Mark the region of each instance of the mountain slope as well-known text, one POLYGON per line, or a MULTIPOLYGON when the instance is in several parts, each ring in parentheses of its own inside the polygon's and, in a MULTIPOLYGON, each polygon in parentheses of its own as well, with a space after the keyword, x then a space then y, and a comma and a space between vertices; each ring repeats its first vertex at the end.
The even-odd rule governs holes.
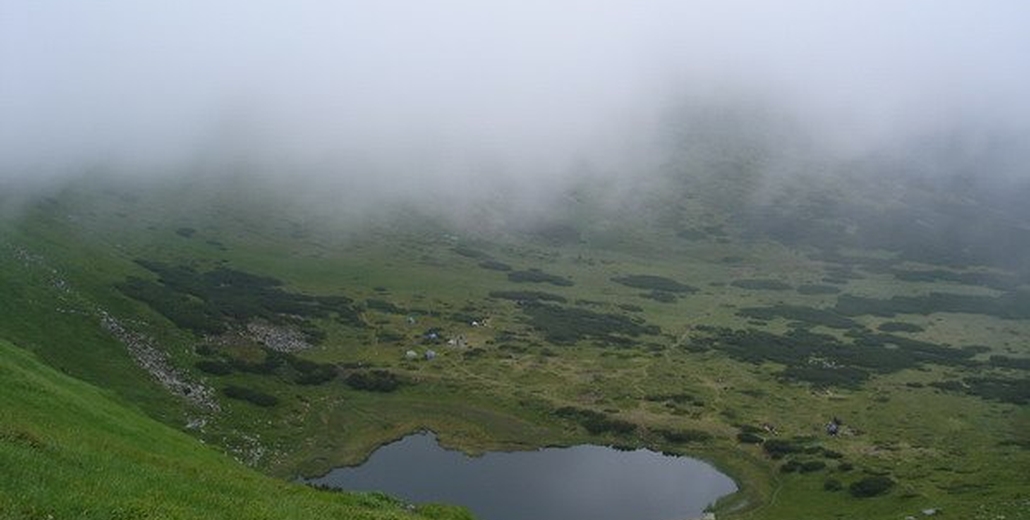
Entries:
POLYGON ((425 505, 413 514, 403 504, 378 494, 345 494, 322 491, 275 480, 248 469, 188 437, 115 402, 104 391, 47 367, 27 352, 0 339, 0 388, 4 389, 0 405, 0 465, 5 483, 0 489, 0 518, 278 518, 361 518, 365 519, 468 518, 462 510, 425 505))

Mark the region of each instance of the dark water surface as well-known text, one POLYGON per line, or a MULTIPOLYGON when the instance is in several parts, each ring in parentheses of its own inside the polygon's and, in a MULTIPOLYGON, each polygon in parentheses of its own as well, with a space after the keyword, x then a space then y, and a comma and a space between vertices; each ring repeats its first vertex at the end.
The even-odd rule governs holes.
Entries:
POLYGON ((432 434, 416 434, 380 448, 362 466, 336 469, 309 482, 350 490, 383 491, 414 503, 441 502, 467 506, 480 520, 681 520, 700 516, 705 506, 738 489, 734 482, 707 463, 685 457, 668 456, 647 450, 625 451, 590 445, 519 452, 491 452, 477 458, 441 448, 432 434))

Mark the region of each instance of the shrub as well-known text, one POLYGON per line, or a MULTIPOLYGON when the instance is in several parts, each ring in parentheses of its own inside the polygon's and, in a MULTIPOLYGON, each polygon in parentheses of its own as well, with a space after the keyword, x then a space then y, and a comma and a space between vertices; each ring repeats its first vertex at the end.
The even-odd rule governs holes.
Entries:
POLYGON ((280 401, 275 396, 249 388, 239 386, 231 385, 223 388, 223 393, 228 397, 239 400, 243 400, 262 407, 271 407, 276 405, 280 401))
POLYGON ((738 433, 736 437, 738 442, 748 444, 760 444, 764 442, 764 439, 756 434, 751 432, 742 431, 738 433))
POLYGON ((346 384, 354 389, 359 390, 387 393, 396 390, 401 384, 400 380, 394 373, 384 370, 372 370, 351 373, 345 380, 346 384))
POLYGON ((202 360, 195 363, 195 367, 206 373, 214 375, 227 375, 232 372, 232 368, 229 364, 222 361, 202 360))
POLYGON ((885 476, 869 476, 855 482, 849 486, 849 491, 851 495, 857 498, 866 498, 881 495, 887 493, 895 484, 893 480, 885 476))

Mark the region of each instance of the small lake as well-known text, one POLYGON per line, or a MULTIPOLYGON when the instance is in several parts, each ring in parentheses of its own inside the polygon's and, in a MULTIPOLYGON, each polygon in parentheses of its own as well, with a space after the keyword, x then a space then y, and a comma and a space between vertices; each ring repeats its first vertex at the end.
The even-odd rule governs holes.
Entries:
POLYGON ((622 451, 607 447, 587 445, 516 452, 492 452, 476 457, 441 448, 431 433, 412 435, 377 449, 362 466, 339 468, 307 482, 356 491, 383 491, 413 503, 440 502, 466 506, 481 520, 680 520, 699 517, 706 506, 737 489, 734 482, 707 463, 686 457, 670 456, 647 450, 622 451))

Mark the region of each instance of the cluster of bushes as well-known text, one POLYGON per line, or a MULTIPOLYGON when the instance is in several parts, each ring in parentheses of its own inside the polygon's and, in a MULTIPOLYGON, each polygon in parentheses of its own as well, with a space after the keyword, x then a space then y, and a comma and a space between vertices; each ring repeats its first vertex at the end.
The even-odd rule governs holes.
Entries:
POLYGON ((670 292, 658 290, 654 290, 640 295, 641 297, 653 300, 662 303, 674 303, 679 300, 676 295, 670 292))
POLYGON ((232 269, 221 267, 205 272, 199 272, 187 266, 175 266, 153 261, 137 260, 138 264, 159 276, 156 281, 131 277, 116 286, 123 294, 145 303, 180 327, 201 334, 221 334, 232 324, 242 325, 259 318, 274 324, 288 324, 297 326, 306 333, 309 341, 319 341, 320 335, 308 319, 334 317, 341 322, 355 326, 362 326, 359 312, 355 309, 350 299, 342 296, 313 296, 284 291, 279 287, 283 284, 274 278, 258 276, 232 269))
POLYGON ((401 386, 402 382, 400 378, 395 374, 386 370, 376 369, 378 370, 359 371, 349 374, 345 379, 346 384, 352 388, 358 390, 385 393, 393 392, 401 386))
POLYGON ((851 484, 848 488, 851 495, 857 498, 866 498, 881 495, 886 493, 894 487, 895 483, 892 479, 886 476, 878 475, 863 478, 851 484))
MULTIPOLYGON (((235 371, 254 374, 280 376, 298 385, 317 385, 331 381, 337 377, 337 369, 335 365, 328 363, 319 363, 298 357, 290 353, 285 353, 263 348, 261 361, 253 362, 241 358, 231 357, 224 357, 220 359, 204 359, 195 363, 195 367, 206 373, 219 376, 227 375, 235 371)), ((216 352, 209 348, 204 351, 210 355, 216 355, 216 352)))
POLYGON ((957 392, 962 392, 985 399, 1020 405, 1030 404, 1030 379, 1023 378, 1019 379, 1012 379, 993 377, 971 377, 962 379, 962 383, 954 381, 934 382, 929 385, 943 390, 957 392))
POLYGON ((852 340, 846 343, 835 337, 802 329, 793 329, 782 335, 755 329, 736 329, 704 326, 695 328, 699 333, 692 336, 691 347, 697 349, 714 349, 724 352, 734 359, 757 364, 773 362, 787 366, 779 375, 789 379, 808 382, 816 385, 854 387, 860 385, 874 373, 889 373, 916 367, 923 363, 933 363, 948 366, 969 366, 976 363, 970 359, 978 352, 975 348, 954 348, 888 334, 877 333, 862 329, 851 329, 844 334, 852 340))
POLYGON ((859 323, 832 310, 815 308, 795 305, 778 304, 767 307, 753 307, 740 309, 737 314, 743 317, 765 320, 780 318, 798 321, 814 325, 820 325, 837 329, 849 329, 862 327, 859 323))
POLYGON ((632 433, 637 429, 636 425, 631 422, 619 419, 612 418, 603 413, 592 410, 566 406, 556 410, 555 414, 565 419, 575 421, 590 433, 596 435, 607 433, 611 433, 617 435, 624 435, 632 433))
POLYGON ((677 444, 700 443, 704 443, 710 441, 713 436, 709 433, 701 430, 691 429, 675 430, 663 429, 659 429, 654 431, 663 437, 668 442, 677 444))
POLYGON ((626 337, 636 337, 642 335, 657 335, 661 332, 658 326, 647 324, 641 320, 608 313, 600 313, 581 308, 539 303, 523 305, 522 309, 529 319, 529 324, 542 333, 549 342, 561 344, 570 344, 585 339, 597 339, 604 343, 619 344, 627 344, 626 337))
POLYGON ((730 285, 740 288, 750 290, 771 290, 776 291, 789 290, 793 288, 790 284, 777 280, 767 279, 742 279, 733 281, 730 285))
POLYGON ((389 314, 403 315, 408 313, 407 311, 388 301, 379 299, 366 299, 365 304, 367 309, 389 314))
POLYGON ((926 315, 939 312, 950 312, 976 314, 998 317, 1004 319, 1030 319, 1030 291, 1013 291, 995 297, 990 296, 932 292, 926 295, 916 296, 896 296, 886 299, 863 297, 845 294, 839 296, 835 309, 838 313, 849 316, 869 315, 887 317, 892 317, 898 314, 911 314, 926 315))
POLYGON ((552 285, 565 287, 574 285, 572 281, 566 278, 560 276, 547 273, 535 268, 518 271, 510 271, 507 276, 510 281, 518 283, 547 283, 552 285))
POLYGON ((1022 370, 1030 370, 1030 358, 1016 358, 1000 355, 991 355, 988 362, 993 366, 997 367, 1022 370))
POLYGON ((959 272, 942 269, 919 270, 897 269, 891 269, 890 273, 898 280, 914 282, 935 282, 944 281, 976 286, 982 286, 1004 291, 1019 285, 1019 279, 1015 276, 997 273, 981 272, 959 272))
POLYGON ((697 292, 697 288, 684 284, 672 279, 660 276, 652 275, 627 275, 625 276, 615 277, 611 278, 612 281, 629 287, 640 289, 644 289, 666 293, 693 293, 697 292))
POLYGON ((822 470, 826 468, 826 462, 819 460, 811 460, 799 461, 792 459, 780 466, 780 471, 784 473, 794 473, 792 472, 808 473, 822 470))
POLYGON ((547 301, 551 302, 566 303, 567 299, 560 295, 541 291, 523 290, 507 290, 503 291, 491 291, 488 295, 493 298, 499 298, 523 303, 542 302, 547 301))
POLYGON ((246 401, 261 407, 271 407, 276 405, 279 401, 277 397, 254 389, 233 385, 223 388, 223 393, 229 398, 246 401))

